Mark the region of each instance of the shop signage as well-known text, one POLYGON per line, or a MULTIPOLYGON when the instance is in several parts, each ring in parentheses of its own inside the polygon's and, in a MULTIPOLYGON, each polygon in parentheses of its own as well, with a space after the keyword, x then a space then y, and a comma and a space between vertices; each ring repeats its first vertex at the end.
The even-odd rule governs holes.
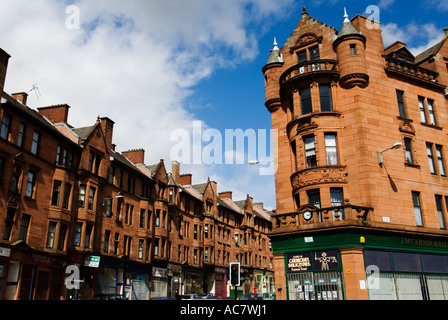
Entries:
POLYGON ((86 256, 85 263, 84 265, 88 267, 97 268, 99 268, 100 258, 99 256, 86 256))
POLYGON ((169 270, 173 272, 177 272, 178 273, 182 272, 182 266, 168 263, 167 268, 169 270))
POLYGON ((304 272, 309 271, 320 271, 339 270, 340 266, 338 258, 338 250, 329 250, 327 251, 305 252, 290 254, 287 255, 287 267, 288 273, 304 272))
POLYGON ((319 271, 323 271, 334 270, 339 269, 338 252, 335 250, 330 250, 326 251, 322 251, 314 252, 314 270, 319 271))
POLYGON ((167 269, 164 268, 154 267, 152 269, 152 275, 155 277, 167 277, 167 269))
POLYGON ((312 254, 304 252, 306 253, 290 254, 287 256, 288 262, 288 273, 297 272, 307 271, 311 269, 311 255, 312 254))
POLYGON ((0 256, 7 257, 9 257, 11 252, 11 249, 9 248, 0 247, 0 256))
POLYGON ((401 243, 402 245, 406 245, 418 247, 437 248, 447 248, 447 242, 443 241, 432 240, 424 239, 419 239, 407 238, 403 237, 402 239, 401 237, 401 243))

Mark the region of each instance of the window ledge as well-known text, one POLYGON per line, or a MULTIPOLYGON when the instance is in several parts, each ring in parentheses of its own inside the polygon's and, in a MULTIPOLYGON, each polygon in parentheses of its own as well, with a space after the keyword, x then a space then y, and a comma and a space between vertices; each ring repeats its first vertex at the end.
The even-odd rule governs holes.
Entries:
POLYGON ((436 125, 429 124, 427 123, 421 122, 421 125, 432 128, 439 130, 442 130, 443 128, 436 125))
POLYGON ((409 163, 405 162, 405 164, 404 162, 405 166, 416 168, 420 169, 421 166, 419 164, 413 163, 409 163))

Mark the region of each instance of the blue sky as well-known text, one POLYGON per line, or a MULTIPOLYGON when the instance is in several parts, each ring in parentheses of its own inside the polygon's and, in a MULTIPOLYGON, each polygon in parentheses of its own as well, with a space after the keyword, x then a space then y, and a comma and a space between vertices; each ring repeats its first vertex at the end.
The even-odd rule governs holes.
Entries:
MULTIPOLYGON (((411 52, 418 53, 441 40, 444 34, 443 28, 448 26, 448 1, 436 0, 407 1, 403 0, 364 0, 354 1, 332 0, 303 1, 287 0, 150 0, 87 0, 67 1, 45 0, 1 0, 0 5, 0 47, 11 55, 5 90, 10 93, 29 90, 37 83, 41 96, 30 93, 29 106, 33 108, 54 104, 67 103, 71 106, 69 122, 76 127, 92 125, 98 115, 108 117, 115 121, 115 141, 118 151, 139 148, 146 149, 146 163, 153 164, 164 158, 169 172, 171 163, 170 155, 174 142, 169 140, 172 132, 179 129, 191 131, 194 121, 202 121, 204 128, 215 129, 224 134, 225 129, 267 130, 271 128, 270 115, 264 106, 264 84, 261 70, 268 58, 275 36, 281 48, 299 22, 303 5, 307 7, 310 16, 338 29, 342 26, 344 6, 350 17, 360 14, 368 16, 367 7, 373 5, 378 7, 386 46, 397 40, 406 42, 411 52), (79 28, 67 28, 67 22, 72 11, 65 11, 70 4, 79 9, 79 28)), ((203 183, 208 177, 218 182, 218 191, 234 190, 234 199, 239 200, 250 194, 256 202, 264 202, 267 207, 275 208, 274 176, 260 176, 259 167, 246 165, 190 165, 184 162, 181 166, 181 173, 193 173, 193 183, 203 183)))

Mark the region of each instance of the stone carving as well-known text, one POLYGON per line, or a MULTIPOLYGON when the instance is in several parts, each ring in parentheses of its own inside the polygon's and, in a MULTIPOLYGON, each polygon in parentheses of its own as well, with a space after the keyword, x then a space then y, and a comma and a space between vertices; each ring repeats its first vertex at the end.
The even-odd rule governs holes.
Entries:
POLYGON ((317 168, 304 170, 296 173, 291 177, 291 183, 294 190, 295 190, 312 185, 318 184, 329 183, 346 183, 347 181, 345 171, 345 167, 319 167, 317 168))
POLYGON ((414 135, 415 135, 415 130, 410 121, 409 120, 405 120, 400 124, 399 129, 402 132, 408 133, 414 135))

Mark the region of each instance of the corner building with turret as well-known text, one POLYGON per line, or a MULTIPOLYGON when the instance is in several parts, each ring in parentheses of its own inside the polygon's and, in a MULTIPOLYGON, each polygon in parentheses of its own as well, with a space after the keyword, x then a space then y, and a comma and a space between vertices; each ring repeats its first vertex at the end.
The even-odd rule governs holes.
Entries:
POLYGON ((277 300, 425 300, 448 299, 448 233, 447 229, 448 187, 446 168, 448 153, 448 102, 448 27, 441 42, 414 57, 401 41, 384 48, 380 23, 357 14, 351 21, 346 12, 339 30, 313 19, 304 7, 301 20, 281 49, 276 42, 263 69, 266 92, 266 106, 272 117, 272 127, 279 133, 274 142, 276 171, 275 177, 277 209, 273 216, 272 240, 277 300))

